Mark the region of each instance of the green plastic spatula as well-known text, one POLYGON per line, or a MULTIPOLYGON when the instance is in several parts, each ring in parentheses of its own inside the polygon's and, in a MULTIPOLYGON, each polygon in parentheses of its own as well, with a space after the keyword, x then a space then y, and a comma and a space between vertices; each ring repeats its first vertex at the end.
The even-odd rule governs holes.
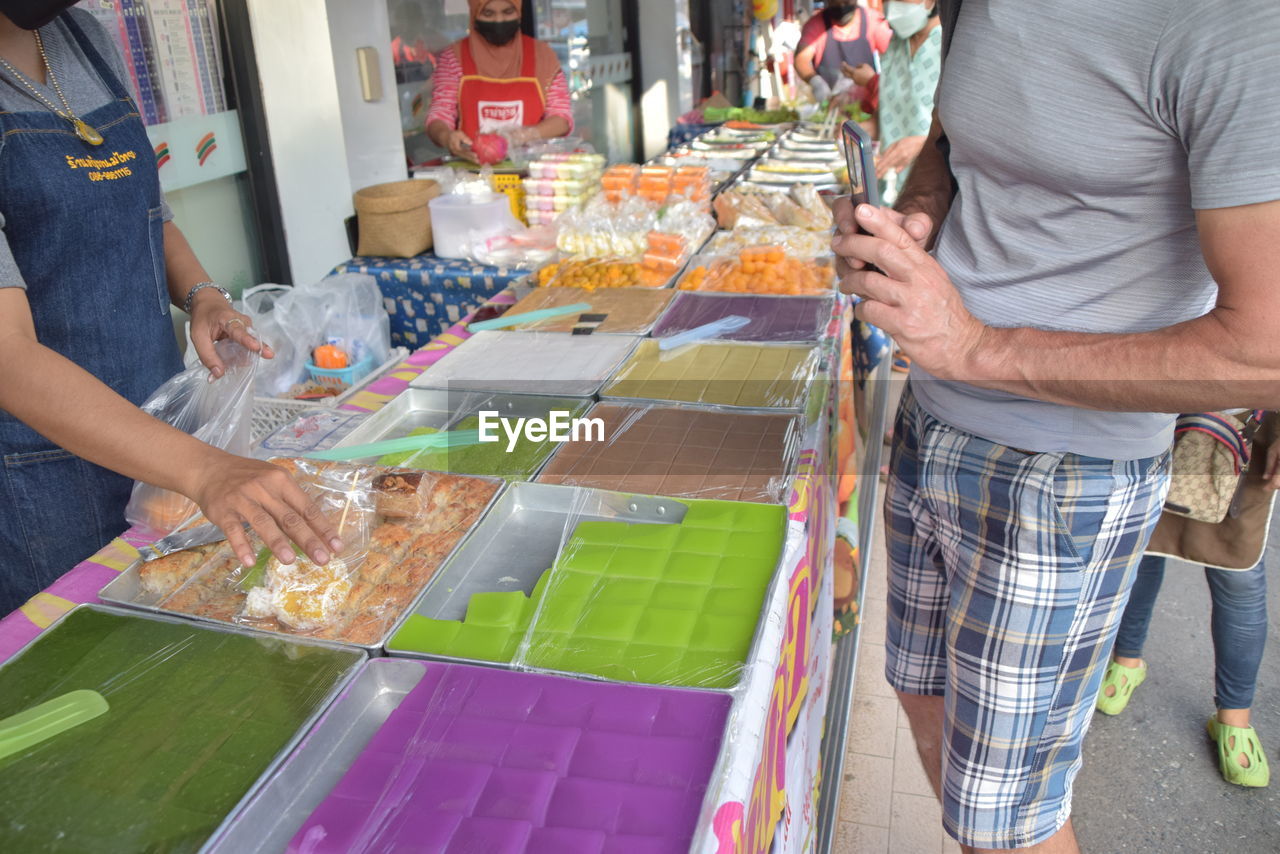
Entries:
POLYGON ((0 721, 0 760, 25 750, 101 715, 109 710, 109 703, 99 692, 83 689, 70 692, 0 721))
POLYGON ((413 436, 376 442, 364 445, 345 447, 306 454, 307 459, 322 461, 336 461, 340 462, 379 457, 389 454, 432 449, 448 449, 465 447, 480 444, 481 440, 478 430, 460 430, 455 431, 413 436))

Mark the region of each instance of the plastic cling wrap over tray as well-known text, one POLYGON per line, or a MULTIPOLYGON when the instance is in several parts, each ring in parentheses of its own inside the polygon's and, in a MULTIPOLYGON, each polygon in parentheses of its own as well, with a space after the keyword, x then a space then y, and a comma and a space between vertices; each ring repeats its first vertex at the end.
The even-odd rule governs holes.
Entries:
POLYGON ((535 279, 541 287, 576 288, 590 292, 619 288, 643 288, 660 289, 668 287, 679 269, 679 265, 647 265, 641 261, 591 257, 587 258, 574 258, 543 267, 535 279))
POLYGON ((629 288, 597 289, 593 291, 575 287, 547 287, 535 289, 508 311, 508 317, 540 310, 584 303, 590 306, 590 310, 546 319, 512 328, 548 332, 572 332, 576 327, 585 326, 600 333, 643 334, 648 332, 671 301, 674 293, 666 289, 629 288), (591 317, 603 316, 603 320, 596 320, 591 317))
POLYGON ((790 257, 805 259, 830 256, 832 252, 831 245, 831 235, 824 231, 814 231, 794 226, 777 225, 769 227, 739 228, 729 231, 717 232, 703 251, 709 255, 734 255, 749 247, 779 247, 790 257))
POLYGON ((834 301, 833 297, 799 297, 781 300, 759 295, 680 293, 653 332, 653 337, 661 339, 677 335, 732 316, 746 317, 750 322, 742 328, 720 335, 720 339, 750 342, 814 342, 821 339, 830 321, 834 301))
POLYGON ((782 552, 785 530, 785 507, 739 502, 667 499, 536 484, 517 484, 507 491, 468 545, 459 553, 388 646, 392 652, 477 661, 506 662, 517 667, 589 675, 617 681, 721 689, 734 687, 756 636, 765 597, 782 552))
POLYGON ((96 691, 106 700, 108 711, 0 761, 0 850, 11 852, 196 852, 330 698, 364 656, 357 651, 285 642, 89 607, 75 610, 0 670, 0 720, 78 690, 96 691))
POLYGON ((645 339, 600 394, 603 398, 654 401, 669 401, 759 409, 801 409, 820 368, 821 357, 818 348, 806 345, 744 344, 721 342, 694 343, 668 351, 661 351, 657 339, 645 339))
POLYGON ((593 395, 633 349, 637 339, 631 336, 613 335, 576 336, 562 333, 539 332, 484 331, 474 335, 410 383, 413 388, 435 388, 456 391, 497 391, 541 395, 587 397, 593 395))
POLYGON ((775 246, 746 247, 736 256, 718 256, 700 255, 691 260, 677 286, 680 290, 707 291, 782 296, 813 296, 832 295, 835 290, 835 272, 833 260, 829 257, 806 260, 789 256, 782 248, 775 246))
POLYGON ((367 664, 354 683, 214 849, 215 854, 233 854, 254 849, 312 854, 391 851, 489 854, 689 851, 706 793, 712 787, 732 700, 723 693, 604 683, 451 664, 380 658, 367 664))
POLYGON ((601 419, 605 426, 604 442, 571 442, 561 447, 539 477, 537 482, 678 497, 777 503, 785 503, 804 433, 796 416, 684 407, 634 406, 603 403, 593 408, 588 417, 601 419))
POLYGON ((351 434, 338 448, 407 437, 442 434, 468 437, 467 442, 429 449, 397 452, 360 462, 375 462, 379 465, 520 480, 530 480, 554 452, 561 434, 571 437, 574 420, 585 413, 590 402, 583 398, 558 398, 516 394, 454 393, 438 390, 410 389, 373 417, 358 431, 351 434), (437 412, 441 415, 432 427, 421 422, 433 421, 437 412), (472 433, 478 440, 483 433, 484 441, 471 442, 472 433))
POLYGON ((225 544, 216 544, 170 555, 137 568, 137 595, 131 600, 113 599, 111 585, 102 592, 105 599, 267 631, 371 646, 378 645, 416 599, 437 568, 481 516, 498 489, 499 481, 426 472, 284 460, 337 525, 341 523, 347 550, 323 567, 301 557, 291 565, 281 564, 264 551, 257 567, 245 569, 225 544))

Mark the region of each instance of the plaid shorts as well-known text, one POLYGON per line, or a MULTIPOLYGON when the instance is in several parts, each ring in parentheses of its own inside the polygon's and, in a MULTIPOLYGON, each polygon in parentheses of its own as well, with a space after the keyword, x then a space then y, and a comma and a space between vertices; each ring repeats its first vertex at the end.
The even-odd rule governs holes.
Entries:
POLYGON ((1034 845, 1055 834, 1070 816, 1072 784, 1081 763, 1081 746, 1140 556, 1158 517, 1168 483, 1169 455, 1134 461, 1113 461, 1060 453, 1026 453, 956 430, 923 412, 908 389, 898 413, 886 505, 889 576, 886 676, 901 693, 946 697, 943 742, 943 809, 945 829, 963 844, 984 848, 1013 848, 1034 845))

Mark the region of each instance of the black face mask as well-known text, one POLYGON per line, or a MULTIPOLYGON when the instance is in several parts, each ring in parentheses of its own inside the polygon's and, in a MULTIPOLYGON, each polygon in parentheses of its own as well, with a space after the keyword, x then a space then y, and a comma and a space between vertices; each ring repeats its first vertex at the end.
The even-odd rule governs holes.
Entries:
POLYGON ((520 22, 518 18, 506 21, 476 21, 474 25, 475 30, 483 39, 496 46, 503 46, 511 42, 520 33, 520 22))
POLYGON ((829 25, 834 24, 842 24, 846 22, 851 18, 858 8, 856 3, 851 3, 846 5, 838 4, 829 4, 824 9, 825 16, 829 25))
POLYGON ((16 25, 27 30, 34 30, 49 23, 64 11, 74 6, 77 0, 0 0, 0 11, 16 25))

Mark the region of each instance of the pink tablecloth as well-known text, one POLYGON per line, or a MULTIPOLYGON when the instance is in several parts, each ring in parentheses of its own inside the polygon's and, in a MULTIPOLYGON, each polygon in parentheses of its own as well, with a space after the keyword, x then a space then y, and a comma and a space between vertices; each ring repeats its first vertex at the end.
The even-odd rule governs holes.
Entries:
MULTIPOLYGON (((35 596, 20 608, 0 620, 0 662, 7 660, 64 614, 80 604, 99 602, 99 591, 138 558, 138 549, 155 539, 155 533, 134 528, 128 531, 92 557, 78 565, 45 590, 35 596)), ((412 380, 469 337, 467 326, 473 315, 469 315, 426 346, 410 355, 401 365, 350 399, 343 407, 355 411, 375 412, 408 387, 412 380)), ((508 306, 515 304, 514 292, 507 290, 494 297, 487 305, 508 306)))

